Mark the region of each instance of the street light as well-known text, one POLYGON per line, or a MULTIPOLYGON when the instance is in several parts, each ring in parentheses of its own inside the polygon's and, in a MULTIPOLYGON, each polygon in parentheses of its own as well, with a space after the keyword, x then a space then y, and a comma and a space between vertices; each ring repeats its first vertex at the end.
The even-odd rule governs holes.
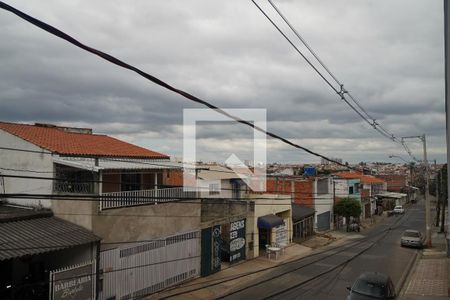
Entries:
POLYGON ((423 161, 425 168, 425 191, 424 195, 425 205, 426 229, 426 242, 428 247, 432 247, 431 234, 431 211, 430 207, 429 184, 429 169, 427 157, 426 142, 426 137, 424 133, 422 136, 413 136, 403 137, 401 138, 402 142, 406 139, 419 139, 422 141, 423 145, 423 161))

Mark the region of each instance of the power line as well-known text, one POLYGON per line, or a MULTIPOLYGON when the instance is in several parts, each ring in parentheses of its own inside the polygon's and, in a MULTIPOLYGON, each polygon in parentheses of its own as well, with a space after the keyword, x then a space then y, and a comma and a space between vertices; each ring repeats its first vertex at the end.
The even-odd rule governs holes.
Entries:
MULTIPOLYGON (((143 199, 146 200, 155 200, 142 203, 129 204, 125 207, 129 207, 147 205, 154 204, 154 205, 170 203, 187 204, 194 204, 201 205, 208 201, 217 203, 210 203, 217 205, 230 205, 229 202, 224 203, 219 201, 231 201, 234 204, 246 205, 248 203, 255 200, 271 200, 273 201, 292 200, 291 198, 283 197, 252 197, 236 199, 237 198, 211 197, 200 197, 202 198, 194 197, 127 197, 128 201, 143 199), (171 200, 169 201, 157 201, 159 200, 171 200)), ((102 201, 113 202, 119 202, 123 201, 122 199, 112 200, 104 200, 105 197, 93 195, 91 196, 59 195, 47 194, 16 194, 0 193, 0 198, 23 199, 37 199, 53 201, 81 201, 92 202, 102 201)), ((298 201, 300 202, 310 200, 332 200, 332 197, 323 197, 317 198, 312 196, 310 197, 304 197, 298 201)), ((289 204, 279 203, 258 203, 254 205, 266 205, 275 206, 279 205, 283 206, 289 204)), ((336 198, 352 197, 352 195, 347 194, 335 194, 336 198)), ((327 205, 329 204, 317 203, 303 203, 304 206, 313 205, 327 205)), ((110 208, 112 209, 116 208, 120 208, 123 206, 110 208)), ((302 203, 294 202, 294 204, 302 204, 302 203)), ((288 196, 287 194, 281 196, 288 196)))
MULTIPOLYGON (((32 176, 20 175, 16 175, 0 174, 0 177, 6 178, 25 179, 39 180, 58 181, 75 184, 88 183, 105 183, 119 185, 122 183, 135 183, 132 181, 120 181, 94 180, 80 180, 51 177, 32 176)), ((286 188, 290 189, 292 185, 308 182, 312 183, 314 182, 307 179, 301 179, 297 180, 294 178, 293 180, 285 179, 275 180, 274 184, 277 186, 275 190, 267 190, 262 193, 271 193, 308 194, 327 194, 326 192, 322 192, 290 191, 286 191, 286 188)), ((172 188, 183 188, 192 189, 197 192, 206 192, 210 191, 209 187, 197 186, 183 186, 177 185, 159 184, 154 185, 159 189, 172 188)), ((356 180, 360 178, 351 178, 329 177, 334 182, 352 180, 356 180)), ((217 190, 224 191, 236 191, 232 188, 221 188, 217 190)), ((258 194, 263 192, 253 192, 254 194, 258 194)), ((372 184, 375 185, 382 185, 382 183, 372 184)), ((241 192, 245 192, 248 190, 245 189, 241 192)), ((394 187, 394 185, 390 185, 390 187, 394 187)), ((282 176, 277 178, 283 178, 282 176)), ((362 180, 360 183, 364 183, 362 180)), ((382 180, 386 182, 386 180, 382 180)))
POLYGON ((399 139, 389 132, 370 115, 361 104, 349 91, 344 88, 344 84, 335 76, 312 48, 293 26, 280 10, 273 2, 272 0, 268 0, 269 3, 302 43, 309 51, 323 68, 339 86, 339 90, 332 85, 323 75, 286 35, 275 23, 261 7, 253 0, 252 1, 253 3, 266 18, 288 42, 316 72, 333 90, 337 94, 338 94, 343 101, 367 123, 383 136, 396 143, 400 143, 399 139), (359 110, 346 99, 346 95, 355 103, 359 110))
MULTIPOLYGON (((47 173, 51 174, 55 172, 51 171, 41 171, 26 169, 20 169, 8 168, 0 167, 1 170, 9 171, 20 172, 38 173, 43 173, 41 174, 47 173)), ((0 175, 1 177, 1 172, 0 175)))
MULTIPOLYGON (((101 274, 112 273, 126 270, 143 268, 144 267, 170 262, 174 262, 181 261, 189 259, 194 259, 201 258, 201 256, 190 256, 177 259, 153 263, 143 264, 135 266, 125 267, 113 270, 107 270, 102 272, 101 274)), ((181 293, 170 295, 162 299, 169 298, 178 295, 183 294, 215 285, 228 281, 236 280, 236 279, 257 273, 270 269, 277 267, 275 266, 239 275, 235 278, 234 278, 198 288, 193 290, 181 292, 181 293)), ((327 252, 335 249, 329 249, 324 251, 281 264, 281 265, 288 264, 300 261, 307 258, 327 252)), ((337 249, 341 247, 348 246, 348 248, 353 247, 351 245, 355 244, 359 244, 363 242, 369 238, 364 238, 359 241, 354 242, 349 244, 345 244, 335 248, 337 249)), ((97 272, 91 272, 93 273, 79 275, 67 278, 61 279, 59 280, 65 280, 79 278, 88 275, 97 275, 97 272)), ((38 284, 47 283, 43 281, 36 281, 36 282, 28 284, 21 285, 20 287, 33 286, 38 284)), ((392 225, 390 228, 384 230, 376 235, 376 236, 385 232, 384 237, 388 231, 392 229, 392 225)), ((315 262, 311 262, 307 264, 299 267, 294 270, 296 270, 304 267, 315 262)), ((394 224, 398 223, 404 216, 396 220, 394 224)), ((334 253, 328 256, 337 254, 334 253)), ((322 259, 320 259, 315 261, 316 262, 322 259)), ((58 279, 54 281, 59 281, 58 279)))
MULTIPOLYGON (((368 237, 361 239, 361 243, 369 241, 372 238, 377 237, 370 245, 369 247, 365 248, 361 251, 357 252, 357 254, 344 261, 344 263, 341 263, 322 272, 321 273, 299 283, 290 288, 286 288, 282 291, 275 293, 265 297, 264 300, 286 292, 292 290, 292 289, 305 284, 314 280, 336 269, 344 264, 346 264, 354 259, 355 259, 371 248, 381 240, 385 238, 392 229, 390 226, 372 237, 368 237), (380 237, 377 236, 380 235, 380 237)), ((250 288, 257 286, 274 279, 279 277, 296 271, 302 268, 302 266, 289 270, 284 271, 280 274, 277 274, 268 278, 254 283, 238 289, 221 296, 216 299, 222 299, 229 296, 250 288)), ((401 219, 397 219, 393 224, 397 224, 401 219)), ((403 219, 403 215, 401 218, 403 219)))
MULTIPOLYGON (((360 114, 351 104, 346 101, 345 102, 365 120, 370 125, 375 129, 379 127, 382 131, 377 130, 383 135, 392 140, 397 141, 398 139, 391 134, 378 123, 376 121, 364 108, 360 103, 348 90, 344 89, 344 84, 340 82, 334 74, 330 70, 306 41, 291 24, 278 8, 273 2, 272 0, 268 0, 268 1, 283 20, 305 46, 314 57, 325 70, 335 81, 339 85, 341 93, 337 92, 341 97, 343 101, 346 93, 349 97, 365 115, 360 114), (372 122, 368 121, 369 118, 372 122)), ((270 19, 256 3, 254 0, 253 2, 270 21, 270 19)), ((281 34, 281 30, 272 22, 271 23, 278 28, 278 30, 281 34)), ((307 62, 311 65, 309 61, 307 62)), ((336 89, 333 90, 336 92, 336 89)), ((294 43, 290 43, 291 45, 294 43)), ((301 56, 304 57, 304 55, 301 56)))
POLYGON ((349 168, 348 166, 297 144, 286 139, 281 136, 256 126, 251 122, 243 120, 228 113, 222 109, 187 92, 170 85, 162 80, 120 60, 113 56, 84 44, 58 29, 27 14, 1 1, 0 2, 0 8, 10 12, 39 28, 72 44, 84 50, 100 57, 116 65, 134 72, 150 81, 187 99, 205 106, 239 123, 243 124, 263 133, 268 136, 281 141, 286 144, 298 149, 302 150, 314 156, 319 157, 339 165, 349 168))
MULTIPOLYGON (((175 169, 176 170, 180 170, 191 169, 180 166, 173 166, 169 164, 165 164, 138 160, 131 160, 116 158, 101 157, 100 159, 103 160, 123 162, 146 165, 157 166, 164 167, 156 170, 160 170, 164 169, 169 170, 175 169)), ((213 172, 217 173, 238 174, 234 171, 230 170, 222 170, 208 169, 210 166, 214 167, 218 165, 204 165, 186 164, 192 166, 192 169, 198 170, 202 172, 213 172)), ((17 151, 33 153, 45 154, 54 156, 52 152, 41 152, 33 150, 22 149, 18 148, 2 147, 0 145, 0 150, 17 151)), ((363 172, 357 168, 352 167, 344 165, 346 169, 350 169, 354 170, 358 172, 363 172)), ((268 177, 282 177, 279 175, 267 174, 268 177)), ((54 163, 62 165, 62 162, 55 161, 54 163)), ((17 169, 10 169, 16 171, 22 171, 17 169)), ((77 159, 72 161, 77 162, 77 159)), ((85 156, 81 158, 86 158, 85 156)), ((22 170, 25 172, 27 170, 22 170)), ((32 172, 37 172, 36 170, 32 172)), ((48 173, 53 173, 52 171, 48 173)))
MULTIPOLYGON (((202 256, 198 255, 196 256, 190 256, 176 259, 163 261, 154 263, 143 264, 134 266, 126 267, 110 270, 106 270, 101 273, 93 272, 89 273, 65 278, 53 281, 55 282, 72 279, 80 278, 85 276, 88 275, 96 276, 97 274, 101 274, 114 273, 127 270, 131 270, 138 269, 149 266, 157 265, 170 262, 175 262, 194 259, 198 259, 202 256)), ((32 286, 44 283, 49 283, 46 281, 35 281, 34 283, 24 284, 25 285, 15 286, 18 287, 32 286)))
MULTIPOLYGON (((280 266, 292 264, 321 254, 333 251, 338 249, 343 248, 344 250, 337 251, 338 254, 346 249, 351 248, 355 245, 360 244, 373 237, 365 237, 360 240, 345 244, 322 251, 297 259, 266 268, 261 269, 254 271, 244 273, 230 278, 231 276, 226 277, 217 279, 222 281, 210 284, 196 288, 168 295, 159 299, 167 299, 185 294, 190 293, 207 288, 226 282, 235 280, 265 271, 269 270, 274 269, 280 266), (221 280, 225 278, 227 280, 221 280)), ((390 228, 385 229, 379 233, 374 236, 375 237, 391 230, 394 227, 390 225, 390 228)), ((323 259, 324 258, 319 259, 301 266, 297 269, 300 269, 306 266, 310 265, 323 259)), ((405 217, 401 216, 400 218, 391 223, 395 225, 405 217)), ((329 257, 337 253, 333 253, 324 257, 329 257)), ((277 273, 272 279, 279 275, 277 273)), ((224 296, 228 296, 232 294, 228 294, 224 296)), ((234 294, 234 292, 231 293, 234 294)))

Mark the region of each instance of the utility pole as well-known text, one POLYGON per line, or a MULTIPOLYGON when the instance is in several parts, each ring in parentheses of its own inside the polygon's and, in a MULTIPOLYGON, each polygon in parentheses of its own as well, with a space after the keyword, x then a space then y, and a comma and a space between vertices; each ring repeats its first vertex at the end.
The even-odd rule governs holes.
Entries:
POLYGON ((333 194, 333 220, 334 230, 339 229, 339 227, 336 216, 334 213, 334 209, 336 202, 336 197, 335 182, 334 178, 332 178, 333 194))
POLYGON ((429 183, 429 169, 427 157, 426 141, 426 137, 424 133, 422 136, 416 136, 402 137, 402 141, 405 139, 416 138, 420 139, 422 141, 423 145, 423 161, 425 169, 425 191, 424 195, 425 207, 426 231, 426 241, 427 247, 431 247, 432 246, 431 235, 431 210, 430 206, 429 183))
POLYGON ((423 153, 425 169, 425 178, 426 182, 425 187, 425 203, 426 225, 426 242, 428 247, 430 248, 432 247, 431 232, 431 210, 430 205, 429 184, 429 167, 427 158, 426 141, 426 137, 424 133, 422 137, 423 147, 423 153))
POLYGON ((438 227, 439 225, 440 214, 441 204, 442 198, 441 200, 440 193, 441 189, 440 185, 441 177, 440 172, 441 174, 441 170, 439 170, 436 174, 435 179, 435 183, 436 187, 435 190, 437 207, 436 214, 436 221, 435 226, 438 227))
MULTIPOLYGON (((441 233, 445 233, 446 228, 445 227, 445 216, 446 202, 444 198, 440 198, 442 199, 441 217, 441 224, 440 231, 441 233)), ((441 190, 443 195, 445 195, 444 191, 446 187, 447 183, 448 182, 442 182, 442 178, 441 180, 441 190)), ((441 168, 441 177, 443 173, 441 168)))
MULTIPOLYGON (((450 134, 449 130, 450 126, 450 111, 449 113, 450 105, 450 81, 449 77, 450 67, 450 63, 448 55, 448 51, 450 50, 450 32, 449 28, 450 14, 450 9, 449 5, 448 0, 444 0, 444 46, 445 68, 445 99, 446 121, 446 130, 447 152, 447 186, 448 196, 447 201, 449 201, 448 208, 448 220, 450 220, 450 176, 448 176, 448 172, 450 159, 450 134)), ((447 230, 447 245, 448 243, 447 252, 447 256, 450 257, 450 221, 447 230)), ((445 205, 443 205, 444 209, 445 211, 445 205)), ((442 200, 445 201, 445 199, 442 200)))

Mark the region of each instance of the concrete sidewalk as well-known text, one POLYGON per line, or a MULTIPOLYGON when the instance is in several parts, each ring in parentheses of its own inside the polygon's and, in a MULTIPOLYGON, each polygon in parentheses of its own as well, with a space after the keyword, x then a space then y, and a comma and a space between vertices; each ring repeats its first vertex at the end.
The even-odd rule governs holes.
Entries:
POLYGON ((146 297, 145 299, 159 299, 167 297, 171 299, 185 299, 189 300, 200 299, 214 299, 235 289, 245 286, 250 282, 262 276, 271 272, 271 269, 265 270, 265 269, 310 255, 317 249, 326 249, 327 246, 334 247, 341 245, 350 240, 362 237, 362 233, 366 232, 387 219, 385 215, 380 216, 376 216, 362 224, 361 234, 356 232, 346 232, 345 227, 339 230, 331 231, 314 235, 313 237, 299 244, 295 243, 290 244, 276 260, 273 257, 269 259, 262 253, 259 257, 241 262, 233 265, 224 264, 221 271, 206 277, 200 277, 178 286, 172 287, 146 297), (213 287, 202 289, 200 287, 205 287, 214 283, 213 287), (257 272, 247 276, 241 276, 253 272, 257 272), (186 292, 185 294, 176 294, 186 292))
POLYGON ((265 270, 265 269, 303 257, 310 255, 315 249, 322 248, 328 245, 338 246, 349 240, 362 237, 357 233, 348 233, 336 231, 332 231, 325 234, 316 235, 308 240, 300 244, 293 243, 285 248, 284 252, 276 260, 273 256, 269 259, 263 254, 259 257, 229 266, 224 265, 221 271, 215 274, 205 277, 201 277, 176 287, 170 288, 147 297, 144 299, 159 299, 205 286, 214 283, 219 283, 211 288, 201 289, 184 294, 172 297, 169 299, 213 299, 239 287, 244 286, 253 280, 265 274, 270 273, 271 269, 265 270), (238 277, 250 272, 259 272, 248 276, 238 277))
POLYGON ((432 238, 433 247, 429 249, 425 249, 419 253, 418 258, 400 294, 400 299, 405 300, 419 300, 426 299, 430 300, 435 299, 449 299, 449 279, 450 261, 446 255, 446 239, 444 233, 438 233, 436 228, 434 226, 432 238))

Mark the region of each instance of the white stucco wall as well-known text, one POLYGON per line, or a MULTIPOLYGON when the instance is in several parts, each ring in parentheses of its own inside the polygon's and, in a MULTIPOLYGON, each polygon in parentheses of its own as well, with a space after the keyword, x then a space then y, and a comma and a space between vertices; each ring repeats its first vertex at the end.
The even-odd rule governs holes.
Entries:
POLYGON ((201 192, 200 193, 201 198, 222 198, 231 199, 232 197, 232 185, 230 181, 230 179, 224 179, 220 180, 215 180, 205 181, 207 180, 202 181, 202 184, 200 188, 201 192), (219 184, 220 193, 218 194, 210 194, 208 190, 209 186, 209 184, 219 184))
POLYGON ((343 179, 334 179, 335 189, 335 194, 336 198, 344 198, 349 196, 349 188, 347 180, 343 179))
MULTIPOLYGON (((254 213, 254 217, 247 218, 248 225, 250 222, 253 224, 254 232, 254 247, 253 249, 254 257, 259 257, 259 233, 257 225, 258 217, 270 214, 278 214, 284 220, 287 227, 288 232, 287 234, 289 243, 292 242, 293 233, 292 220, 292 215, 291 196, 272 194, 252 194, 248 196, 249 200, 254 201, 255 205, 254 213)), ((275 231, 272 228, 272 240, 274 240, 275 231)))
MULTIPOLYGON (((53 164, 51 155, 47 154, 34 153, 19 151, 4 150, 0 149, 0 169, 1 174, 8 175, 34 176, 41 177, 53 177, 53 164), (25 170, 39 171, 38 172, 18 171, 6 170, 4 169, 25 170)), ((22 193, 45 194, 52 194, 52 180, 9 178, 4 178, 4 183, 5 193, 22 193)), ((4 147, 28 150, 49 152, 37 146, 0 129, 0 147, 4 147)), ((10 198, 6 201, 18 205, 50 208, 51 204, 51 200, 23 199, 18 199, 10 198)))
MULTIPOLYGON (((333 196, 333 180, 330 178, 328 178, 328 193, 324 194, 318 194, 318 179, 316 178, 313 185, 314 191, 314 208, 316 212, 314 216, 314 228, 317 229, 317 216, 323 213, 330 211, 331 215, 331 220, 333 219, 333 203, 334 205, 333 196)), ((333 222, 331 221, 330 224, 330 228, 333 229, 333 222)), ((324 180, 323 178, 320 180, 324 180)))

